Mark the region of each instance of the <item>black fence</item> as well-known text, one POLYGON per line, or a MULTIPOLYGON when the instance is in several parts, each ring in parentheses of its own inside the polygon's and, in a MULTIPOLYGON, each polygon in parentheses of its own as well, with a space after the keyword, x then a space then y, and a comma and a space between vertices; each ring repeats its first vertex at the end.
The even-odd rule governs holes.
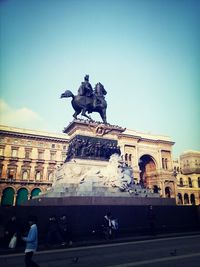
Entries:
MULTIPOLYGON (((48 218, 55 215, 58 219, 61 215, 66 215, 73 240, 81 240, 93 238, 93 232, 98 233, 106 213, 111 212, 112 216, 118 219, 119 225, 119 235, 143 235, 148 233, 150 225, 149 216, 149 206, 105 206, 101 205, 95 206, 83 205, 85 206, 78 205, 80 206, 27 206, 5 207, 0 207, 0 215, 2 220, 2 224, 5 225, 9 218, 15 214, 22 229, 27 226, 26 222, 29 215, 36 215, 38 220, 39 238, 41 243, 44 241, 48 230, 48 218)), ((155 229, 157 233, 164 233, 200 230, 200 206, 153 206, 153 210, 155 217, 155 229)))

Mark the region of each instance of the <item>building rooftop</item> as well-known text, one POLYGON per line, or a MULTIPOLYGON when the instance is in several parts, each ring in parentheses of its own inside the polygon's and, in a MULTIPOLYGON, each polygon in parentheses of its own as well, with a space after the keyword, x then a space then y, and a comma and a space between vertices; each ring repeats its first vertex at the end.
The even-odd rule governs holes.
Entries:
POLYGON ((132 135, 136 136, 140 136, 141 138, 153 140, 159 140, 163 141, 172 142, 171 138, 169 136, 161 135, 153 134, 149 132, 147 133, 137 131, 129 129, 126 129, 124 132, 124 134, 132 135))
POLYGON ((66 134, 62 133, 55 133, 42 131, 27 129, 14 127, 2 125, 0 125, 0 131, 4 131, 6 132, 24 134, 38 136, 52 137, 56 138, 60 138, 68 140, 69 138, 66 134))

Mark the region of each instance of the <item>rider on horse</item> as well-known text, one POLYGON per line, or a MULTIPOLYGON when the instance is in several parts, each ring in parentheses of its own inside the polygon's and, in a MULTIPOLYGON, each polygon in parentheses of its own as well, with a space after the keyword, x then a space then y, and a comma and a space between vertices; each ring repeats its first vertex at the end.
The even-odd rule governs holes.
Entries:
POLYGON ((84 82, 81 83, 81 85, 78 90, 78 95, 74 95, 70 90, 66 90, 62 95, 61 93, 61 98, 68 97, 72 97, 72 107, 74 108, 75 112, 72 116, 76 119, 79 114, 81 113, 81 115, 86 117, 91 120, 91 118, 86 114, 89 113, 98 112, 100 115, 104 123, 107 123, 106 116, 107 103, 104 96, 108 93, 106 91, 103 86, 100 82, 95 85, 94 92, 91 85, 89 82, 89 75, 84 76, 84 82))
POLYGON ((84 82, 81 83, 81 85, 78 90, 78 95, 82 96, 91 97, 93 96, 93 90, 91 84, 89 82, 89 75, 86 75, 84 78, 84 82))

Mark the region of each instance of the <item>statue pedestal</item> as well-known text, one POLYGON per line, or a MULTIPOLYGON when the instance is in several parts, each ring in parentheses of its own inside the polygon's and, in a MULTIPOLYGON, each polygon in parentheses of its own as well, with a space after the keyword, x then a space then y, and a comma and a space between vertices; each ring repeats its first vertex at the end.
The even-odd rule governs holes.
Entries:
MULTIPOLYGON (((122 160, 120 156, 120 151, 118 148, 118 137, 125 129, 118 126, 114 126, 107 124, 78 120, 74 120, 63 130, 70 137, 66 159, 64 164, 57 170, 53 184, 51 189, 35 198, 32 203, 43 204, 50 202, 53 205, 71 203, 78 203, 82 205, 88 205, 88 203, 96 205, 150 205, 150 203, 161 203, 165 202, 158 193, 153 193, 152 190, 145 188, 140 185, 134 183, 132 168, 127 166, 122 160)), ((166 203, 176 203, 170 199, 166 203)))
POLYGON ((64 128, 63 132, 67 134, 72 138, 73 137, 76 135, 84 135, 92 137, 104 137, 108 138, 117 139, 118 135, 123 132, 124 132, 126 128, 123 128, 119 126, 101 123, 102 122, 95 122, 84 120, 73 120, 68 126, 64 128))
POLYGON ((148 205, 157 206, 176 206, 175 199, 171 198, 156 198, 132 197, 106 196, 108 197, 102 196, 67 196, 69 197, 64 196, 60 196, 58 197, 41 197, 32 199, 26 202, 23 206, 64 206, 68 207, 75 206, 103 206, 105 210, 107 205, 108 208, 116 206, 124 207, 137 206, 150 206, 148 205))

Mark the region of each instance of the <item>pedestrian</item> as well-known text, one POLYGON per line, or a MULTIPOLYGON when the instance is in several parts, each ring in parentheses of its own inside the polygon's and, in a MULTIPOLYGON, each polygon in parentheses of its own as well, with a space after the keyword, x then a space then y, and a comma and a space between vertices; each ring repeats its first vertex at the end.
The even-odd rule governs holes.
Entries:
POLYGON ((38 232, 36 222, 37 220, 35 216, 29 216, 28 221, 30 228, 27 236, 26 237, 22 237, 22 240, 26 242, 25 253, 25 266, 28 267, 39 267, 39 265, 32 260, 33 255, 37 249, 38 243, 38 232))
POLYGON ((59 227, 61 235, 63 239, 63 241, 62 245, 66 245, 68 242, 68 245, 72 245, 71 234, 71 232, 69 228, 69 224, 67 218, 67 216, 66 215, 62 215, 61 217, 60 215, 59 222, 59 227))
POLYGON ((103 232, 105 239, 110 239, 112 236, 112 221, 111 223, 112 219, 111 212, 107 212, 105 216, 104 217, 103 226, 102 224, 103 230, 103 232))
POLYGON ((5 239, 6 247, 14 249, 15 248, 17 244, 17 240, 19 236, 19 227, 17 219, 15 215, 12 215, 11 217, 6 224, 5 229, 5 239))
POLYGON ((62 238, 59 226, 58 221, 55 215, 49 217, 48 227, 47 238, 47 245, 65 245, 63 237, 62 238))

